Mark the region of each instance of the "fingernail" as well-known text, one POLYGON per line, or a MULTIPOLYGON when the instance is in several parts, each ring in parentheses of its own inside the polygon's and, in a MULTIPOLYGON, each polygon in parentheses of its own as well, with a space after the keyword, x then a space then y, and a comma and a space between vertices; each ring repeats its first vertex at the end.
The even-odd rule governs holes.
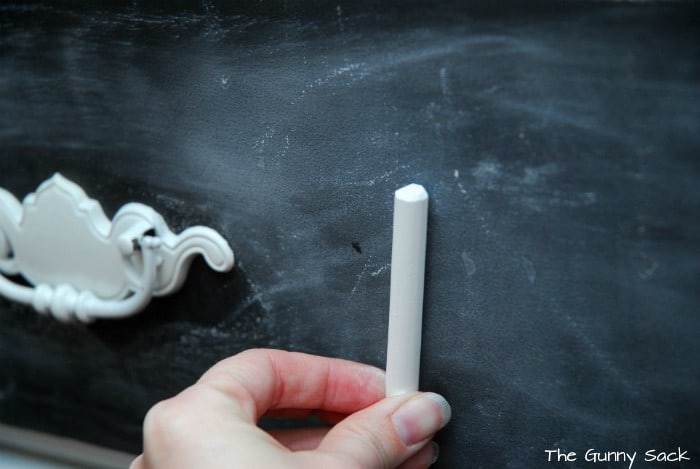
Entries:
POLYGON ((430 464, 431 465, 435 464, 435 463, 438 459, 440 451, 438 444, 433 441, 431 441, 431 445, 432 445, 434 451, 432 460, 430 464))
POLYGON ((450 420, 451 414, 451 408, 445 399, 438 394, 432 393, 422 393, 402 405, 392 416, 392 421, 395 427, 397 433, 406 446, 410 446, 420 442, 431 436, 445 425, 450 420))

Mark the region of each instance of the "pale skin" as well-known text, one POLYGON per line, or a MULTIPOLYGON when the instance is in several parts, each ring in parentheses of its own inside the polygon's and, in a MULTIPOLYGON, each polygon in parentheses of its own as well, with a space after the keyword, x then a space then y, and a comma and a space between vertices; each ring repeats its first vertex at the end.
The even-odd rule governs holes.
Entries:
POLYGON ((197 382, 174 397, 156 404, 147 414, 144 424, 144 453, 133 461, 131 469, 224 468, 426 468, 437 458, 437 446, 431 443, 432 436, 450 419, 449 404, 438 394, 414 392, 384 399, 384 372, 371 366, 349 361, 277 350, 255 349, 243 352, 220 362, 207 371, 197 382), (336 425, 326 427, 266 432, 255 424, 263 415, 304 416, 313 413, 336 425))

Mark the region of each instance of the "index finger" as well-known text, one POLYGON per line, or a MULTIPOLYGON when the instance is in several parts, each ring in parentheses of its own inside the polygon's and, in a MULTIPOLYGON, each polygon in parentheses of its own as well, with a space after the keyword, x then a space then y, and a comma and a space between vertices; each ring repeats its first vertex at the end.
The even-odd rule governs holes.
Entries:
POLYGON ((348 414, 370 406, 384 397, 384 372, 376 367, 345 360, 271 349, 251 349, 217 363, 201 377, 197 384, 207 386, 221 393, 229 400, 237 403, 249 422, 254 423, 269 410, 282 409, 313 409, 348 414))

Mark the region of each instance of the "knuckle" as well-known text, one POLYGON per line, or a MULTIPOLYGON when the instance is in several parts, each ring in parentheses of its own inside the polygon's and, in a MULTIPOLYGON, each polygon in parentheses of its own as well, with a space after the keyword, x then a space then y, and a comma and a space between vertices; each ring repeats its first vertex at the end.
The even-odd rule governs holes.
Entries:
POLYGON ((382 468, 390 468, 390 458, 386 450, 382 437, 373 432, 368 432, 365 437, 365 440, 369 448, 371 448, 376 456, 377 460, 382 468))
MULTIPOLYGON (((388 468, 392 467, 391 462, 391 458, 387 446, 387 439, 385 435, 381 435, 374 429, 368 426, 362 425, 351 425, 347 429, 362 448, 361 453, 368 456, 375 463, 377 468, 388 468)), ((360 462, 357 467, 366 467, 360 462)))
POLYGON ((157 403, 148 410, 144 422, 145 431, 159 429, 169 420, 168 418, 173 412, 172 400, 165 400, 157 403))
POLYGON ((151 449, 160 449, 176 443, 185 426, 181 408, 175 397, 155 404, 148 412, 145 417, 143 426, 144 436, 144 445, 151 449))

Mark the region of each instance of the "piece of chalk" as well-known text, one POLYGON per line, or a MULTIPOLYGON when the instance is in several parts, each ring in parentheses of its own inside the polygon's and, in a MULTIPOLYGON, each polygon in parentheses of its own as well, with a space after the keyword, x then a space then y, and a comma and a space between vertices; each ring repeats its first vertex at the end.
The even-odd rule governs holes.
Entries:
POLYGON ((394 205, 389 317, 386 374, 386 396, 392 396, 418 390, 421 344, 425 260, 427 229, 428 203, 428 194, 422 185, 411 184, 395 191, 394 205))

